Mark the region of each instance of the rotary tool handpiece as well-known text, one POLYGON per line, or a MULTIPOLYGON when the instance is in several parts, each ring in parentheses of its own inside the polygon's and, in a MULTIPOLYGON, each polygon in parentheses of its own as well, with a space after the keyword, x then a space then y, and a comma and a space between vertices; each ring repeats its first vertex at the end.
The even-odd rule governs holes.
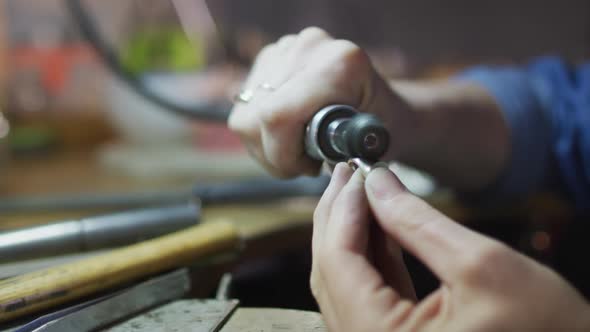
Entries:
POLYGON ((366 113, 360 113, 352 107, 345 105, 330 105, 317 112, 307 126, 305 136, 305 151, 311 158, 333 164, 353 158, 360 158, 369 162, 377 162, 387 150, 389 145, 389 133, 383 124, 376 116, 366 113))

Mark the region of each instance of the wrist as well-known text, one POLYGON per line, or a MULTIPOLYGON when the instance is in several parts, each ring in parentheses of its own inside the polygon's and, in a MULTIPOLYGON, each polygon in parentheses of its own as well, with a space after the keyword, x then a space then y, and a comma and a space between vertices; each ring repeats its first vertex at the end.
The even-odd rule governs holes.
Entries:
POLYGON ((403 110, 404 118, 400 119, 396 113, 392 117, 390 126, 394 132, 398 133, 398 141, 392 144, 392 151, 391 155, 392 159, 409 164, 420 164, 420 160, 424 159, 428 152, 436 150, 436 145, 440 143, 440 137, 444 131, 442 127, 443 122, 441 117, 441 113, 437 111, 442 108, 444 103, 441 94, 441 88, 434 83, 401 81, 390 82, 390 86, 402 105, 399 108, 403 110))
POLYGON ((391 89, 407 104, 409 122, 411 130, 401 131, 405 137, 400 138, 403 147, 399 148, 394 141, 393 146, 398 149, 395 159, 428 172, 442 182, 464 191, 477 191, 486 187, 497 178, 506 165, 510 148, 508 127, 500 110, 485 88, 469 83, 450 81, 440 81, 438 82, 390 82, 391 89))

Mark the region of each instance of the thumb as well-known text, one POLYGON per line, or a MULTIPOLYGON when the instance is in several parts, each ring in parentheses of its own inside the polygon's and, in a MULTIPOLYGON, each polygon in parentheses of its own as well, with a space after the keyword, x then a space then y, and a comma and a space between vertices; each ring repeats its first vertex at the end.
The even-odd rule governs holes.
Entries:
POLYGON ((456 273, 461 270, 462 259, 472 250, 480 245, 484 237, 449 219, 422 200, 408 192, 396 176, 389 169, 380 167, 369 173, 365 181, 366 191, 370 206, 376 219, 385 232, 396 239, 402 247, 408 250, 424 263, 443 281, 451 284, 456 278, 456 273))

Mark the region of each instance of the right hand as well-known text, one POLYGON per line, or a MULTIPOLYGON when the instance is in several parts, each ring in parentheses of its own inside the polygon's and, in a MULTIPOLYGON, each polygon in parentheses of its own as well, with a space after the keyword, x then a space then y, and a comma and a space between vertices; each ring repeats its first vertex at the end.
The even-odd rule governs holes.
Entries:
MULTIPOLYGON (((304 138, 305 126, 315 113, 325 106, 332 104, 344 104, 352 106, 363 112, 367 112, 377 115, 390 130, 391 142, 403 141, 399 138, 406 132, 411 131, 411 114, 408 107, 390 88, 374 69, 368 56, 361 48, 349 41, 334 39, 320 28, 306 28, 297 35, 288 35, 267 46, 260 52, 246 81, 243 88, 252 89, 253 95, 249 103, 236 103, 229 118, 229 127, 239 134, 251 154, 262 163, 269 172, 279 177, 292 177, 304 174, 314 175, 318 173, 321 163, 310 159, 304 152, 304 138)), ((396 154, 396 144, 392 144, 386 158, 393 158, 396 154)))
POLYGON ((359 172, 354 173, 343 163, 336 166, 331 181, 314 212, 314 227, 312 243, 312 269, 310 284, 326 323, 331 331, 348 332, 370 331, 377 332, 406 331, 446 332, 471 331, 590 331, 590 307, 583 297, 555 272, 491 238, 478 234, 451 220, 408 192, 392 172, 384 168, 378 168, 370 173, 365 181, 359 172), (404 264, 401 248, 405 249, 424 263, 441 281, 440 287, 423 300, 416 299, 410 276, 404 264))

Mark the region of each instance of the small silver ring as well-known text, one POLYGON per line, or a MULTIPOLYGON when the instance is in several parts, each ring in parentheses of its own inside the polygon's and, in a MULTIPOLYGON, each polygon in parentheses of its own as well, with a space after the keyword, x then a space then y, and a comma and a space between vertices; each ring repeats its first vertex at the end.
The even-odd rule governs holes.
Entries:
POLYGON ((253 99, 256 90, 261 89, 266 91, 273 92, 277 89, 269 83, 265 82, 262 83, 257 85, 255 89, 248 89, 250 88, 242 89, 234 98, 234 102, 247 103, 248 103, 253 99))
POLYGON ((389 164, 385 162, 380 162, 372 163, 360 158, 352 158, 347 161, 347 164, 355 171, 359 169, 364 178, 366 178, 370 172, 378 168, 384 168, 389 169, 389 164))

